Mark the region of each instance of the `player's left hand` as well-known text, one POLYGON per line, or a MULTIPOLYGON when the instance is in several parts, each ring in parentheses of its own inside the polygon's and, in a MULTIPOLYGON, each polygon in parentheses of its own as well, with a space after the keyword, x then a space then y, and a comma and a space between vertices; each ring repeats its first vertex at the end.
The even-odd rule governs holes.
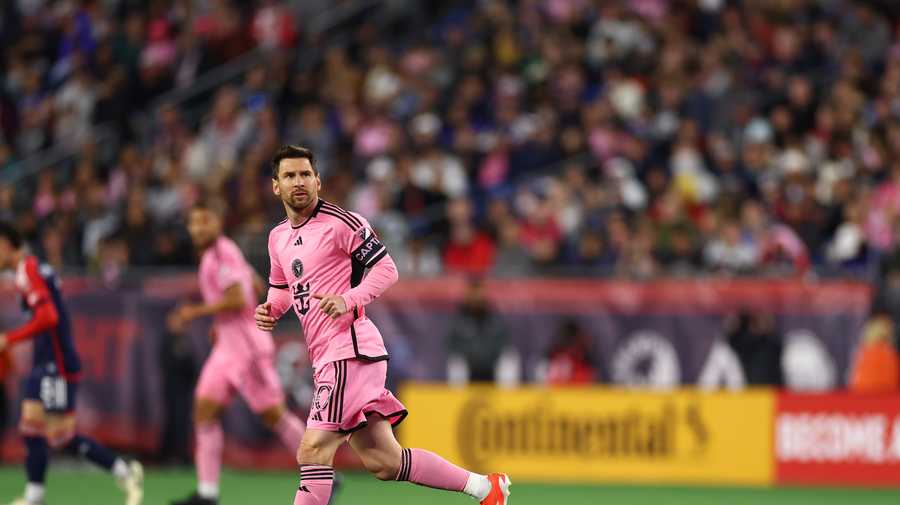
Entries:
POLYGON ((6 334, 7 333, 0 333, 0 352, 4 351, 7 347, 8 341, 6 334))
POLYGON ((334 319, 335 319, 347 313, 348 311, 347 305, 342 296, 331 294, 312 294, 314 299, 320 300, 320 309, 334 319))
POLYGON ((184 325, 199 317, 199 314, 197 306, 188 304, 184 305, 177 307, 176 312, 184 325))

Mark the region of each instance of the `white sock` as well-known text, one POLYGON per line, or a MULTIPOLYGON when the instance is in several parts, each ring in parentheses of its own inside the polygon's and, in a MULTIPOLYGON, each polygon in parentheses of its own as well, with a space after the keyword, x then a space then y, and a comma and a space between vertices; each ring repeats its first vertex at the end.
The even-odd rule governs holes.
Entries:
POLYGON ((490 492, 492 486, 490 481, 487 476, 474 473, 470 473, 463 492, 468 495, 479 501, 484 500, 490 492))
POLYGON ((218 483, 202 482, 202 481, 198 483, 197 493, 200 497, 210 499, 217 499, 219 494, 219 487, 218 483))
POLYGON ((115 478, 119 480, 123 480, 129 477, 130 473, 130 470, 127 464, 124 460, 120 458, 116 458, 112 467, 111 471, 115 478))
POLYGON ((44 498, 44 485, 39 483, 35 483, 27 482, 25 489, 24 497, 27 502, 31 504, 43 504, 44 498))

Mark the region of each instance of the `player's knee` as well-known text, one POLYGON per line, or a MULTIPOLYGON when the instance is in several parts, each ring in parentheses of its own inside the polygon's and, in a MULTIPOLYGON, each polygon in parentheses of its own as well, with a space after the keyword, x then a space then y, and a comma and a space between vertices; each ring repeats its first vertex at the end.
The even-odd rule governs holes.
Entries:
POLYGON ((200 425, 213 423, 218 421, 221 413, 222 407, 218 404, 212 401, 203 399, 196 399, 194 407, 194 423, 200 425))
POLYGON ((303 464, 319 464, 325 451, 325 446, 323 442, 319 440, 310 440, 305 437, 301 442, 297 452, 298 463, 303 464))
POLYGON ((22 436, 27 437, 44 437, 46 428, 46 417, 42 405, 36 402, 27 401, 22 403, 22 412, 19 424, 19 431, 22 436))
POLYGON ((297 451, 297 458, 298 464, 311 464, 330 465, 332 461, 333 457, 334 448, 325 440, 317 438, 304 437, 297 451))
POLYGON ((53 416, 49 416, 47 420, 46 431, 46 438, 49 446, 53 449, 57 450, 62 449, 66 449, 74 437, 76 432, 75 427, 75 418, 72 414, 61 417, 53 416))
POLYGON ((278 424, 284 413, 284 406, 279 405, 263 410, 260 414, 261 419, 266 426, 270 429, 274 429, 278 424))
POLYGON ((28 418, 23 416, 19 423, 19 433, 24 437, 43 437, 45 434, 45 424, 43 418, 28 418))

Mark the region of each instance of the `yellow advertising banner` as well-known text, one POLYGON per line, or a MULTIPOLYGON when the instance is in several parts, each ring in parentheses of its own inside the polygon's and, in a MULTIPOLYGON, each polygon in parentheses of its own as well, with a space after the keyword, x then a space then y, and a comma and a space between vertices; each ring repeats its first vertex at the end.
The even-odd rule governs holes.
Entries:
POLYGON ((667 392, 643 392, 596 388, 556 388, 530 387, 506 391, 489 386, 455 388, 438 385, 408 384, 402 389, 402 399, 411 413, 398 430, 403 446, 429 449, 477 472, 503 471, 521 479, 548 481, 595 481, 676 483, 767 484, 773 483, 772 432, 775 398, 771 391, 757 390, 712 393, 690 390, 667 392))

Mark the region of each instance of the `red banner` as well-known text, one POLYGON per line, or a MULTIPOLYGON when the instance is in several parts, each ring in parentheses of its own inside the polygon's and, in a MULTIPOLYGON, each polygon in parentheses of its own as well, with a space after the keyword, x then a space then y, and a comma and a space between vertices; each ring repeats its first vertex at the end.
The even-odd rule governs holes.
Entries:
POLYGON ((805 395, 780 394, 777 400, 774 436, 774 448, 777 482, 785 484, 836 484, 891 486, 900 485, 900 395, 861 395, 839 394, 805 395))

